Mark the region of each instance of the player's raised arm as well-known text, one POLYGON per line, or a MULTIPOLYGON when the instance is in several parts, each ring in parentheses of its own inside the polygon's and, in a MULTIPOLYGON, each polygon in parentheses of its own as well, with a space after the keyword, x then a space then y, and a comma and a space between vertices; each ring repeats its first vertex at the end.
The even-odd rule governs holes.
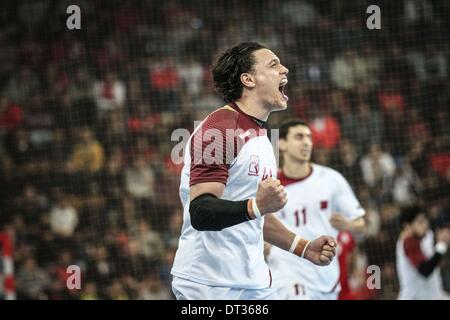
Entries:
POLYGON ((317 265, 325 266, 331 263, 336 253, 336 243, 335 239, 329 236, 323 236, 311 241, 304 239, 287 229, 281 221, 273 214, 268 214, 265 219, 264 230, 264 240, 269 243, 278 247, 284 250, 289 251, 298 256, 308 260, 317 265))

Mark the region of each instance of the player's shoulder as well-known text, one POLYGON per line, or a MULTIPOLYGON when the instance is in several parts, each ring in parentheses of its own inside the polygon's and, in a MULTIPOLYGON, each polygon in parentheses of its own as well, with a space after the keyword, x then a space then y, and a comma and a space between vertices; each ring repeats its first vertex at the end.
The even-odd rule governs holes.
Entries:
POLYGON ((408 253, 416 251, 420 249, 421 243, 421 239, 414 235, 410 233, 402 233, 399 238, 403 243, 403 249, 408 253))
POLYGON ((319 176, 323 177, 326 176, 332 178, 341 178, 342 176, 343 175, 336 170, 330 167, 314 163, 312 163, 313 171, 315 171, 316 175, 319 176))
POLYGON ((209 114, 202 123, 202 128, 205 129, 219 129, 217 130, 233 129, 237 127, 239 117, 239 113, 228 105, 225 105, 209 114))

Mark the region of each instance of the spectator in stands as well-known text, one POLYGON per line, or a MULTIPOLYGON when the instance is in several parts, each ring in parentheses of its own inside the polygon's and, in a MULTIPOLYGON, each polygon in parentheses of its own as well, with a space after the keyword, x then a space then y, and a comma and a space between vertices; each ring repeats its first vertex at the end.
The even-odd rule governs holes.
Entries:
POLYGON ((112 280, 116 273, 116 267, 113 262, 109 252, 106 246, 102 244, 93 244, 89 249, 87 259, 86 279, 89 281, 94 281, 98 285, 98 289, 102 290, 106 288, 111 280, 112 280))
POLYGON ((154 199, 155 195, 155 176, 153 171, 151 167, 148 162, 143 155, 136 155, 132 160, 132 165, 125 170, 125 176, 126 190, 136 199, 143 199, 150 200, 154 199))
POLYGON ((154 230, 152 230, 148 222, 141 220, 137 226, 136 235, 132 238, 135 238, 139 243, 140 252, 145 258, 150 259, 157 260, 161 260, 163 255, 164 246, 163 242, 159 233, 154 230))
MULTIPOLYGON (((89 73, 85 68, 81 67, 75 71, 74 79, 70 84, 68 88, 68 94, 71 98, 73 109, 77 110, 77 125, 85 126, 88 125, 94 125, 98 116, 97 113, 104 112, 107 107, 108 103, 112 104, 111 100, 107 98, 108 94, 105 95, 105 87, 108 86, 104 83, 96 83, 97 86, 95 90, 100 90, 95 92, 97 101, 94 101, 94 94, 92 91, 93 83, 89 73), (102 93, 98 92, 103 89, 102 93)), ((121 90, 125 90, 120 85, 115 82, 112 95, 116 98, 118 104, 122 98, 123 99, 121 90)))
POLYGON ((23 111, 21 107, 17 104, 13 102, 6 96, 0 96, 0 138, 4 134, 11 132, 18 128, 21 124, 23 120, 23 111))
POLYGON ((300 81, 302 81, 306 85, 314 88, 328 85, 330 80, 329 67, 328 61, 325 57, 323 51, 318 48, 313 48, 308 54, 307 58, 303 61, 299 62, 300 66, 298 69, 299 74, 297 75, 300 81))
POLYGON ((370 106, 366 103, 362 102, 357 105, 356 112, 350 112, 342 114, 342 131, 344 136, 350 140, 357 149, 358 154, 362 154, 365 146, 376 144, 380 144, 382 141, 383 119, 379 112, 375 110, 371 110, 370 106))
POLYGON ((91 174, 99 172, 103 168, 104 162, 104 151, 102 146, 99 141, 96 140, 89 128, 81 128, 78 133, 79 135, 77 143, 74 146, 71 157, 67 165, 68 171, 70 173, 91 173, 91 174))
POLYGON ((21 67, 19 72, 16 72, 12 74, 6 86, 5 93, 11 100, 20 105, 26 103, 32 92, 38 91, 39 85, 39 80, 28 66, 21 67))
POLYGON ((369 74, 369 67, 366 61, 359 56, 354 50, 350 49, 346 49, 341 55, 336 57, 334 61, 332 62, 330 72, 332 80, 335 86, 341 89, 349 90, 353 90, 359 82, 368 82, 369 74))
POLYGON ((68 202, 65 198, 61 195, 55 204, 50 211, 50 225, 53 232, 56 235, 63 238, 67 238, 72 236, 78 224, 79 220, 77 210, 72 206, 68 202))
POLYGON ((100 297, 99 297, 96 284, 93 282, 89 282, 85 283, 84 287, 80 295, 80 300, 99 300, 100 297))
POLYGON ((388 186, 395 172, 396 166, 394 160, 390 154, 382 150, 380 145, 374 144, 370 146, 370 152, 364 156, 361 160, 361 168, 364 181, 367 185, 371 187, 382 186, 388 186))
POLYGON ((330 150, 334 148, 339 144, 341 137, 341 130, 340 125, 336 118, 327 112, 321 113, 320 110, 315 110, 311 107, 310 113, 312 114, 311 119, 309 123, 314 143, 318 148, 322 148, 330 150))
POLYGON ((107 289, 107 295, 108 299, 115 300, 129 300, 130 298, 128 294, 125 290, 123 285, 122 284, 119 280, 116 280, 112 282, 112 283, 107 289))
POLYGON ((66 164, 72 150, 72 146, 70 141, 64 128, 59 127, 52 130, 52 143, 51 148, 48 153, 48 157, 50 161, 50 165, 53 171, 50 174, 56 177, 56 182, 64 179, 63 175, 66 171, 66 164))
POLYGON ((152 272, 147 274, 140 286, 138 296, 137 298, 141 300, 169 300, 173 297, 170 292, 167 288, 163 286, 157 274, 152 272))
POLYGON ((46 299, 44 292, 50 282, 49 277, 45 270, 39 267, 36 261, 33 257, 28 257, 25 261, 22 267, 18 271, 17 275, 18 297, 24 299, 37 299, 39 300, 46 299))
POLYGON ((112 110, 123 108, 126 96, 126 89, 124 83, 118 79, 117 74, 113 72, 108 72, 101 81, 95 82, 93 90, 94 98, 97 108, 98 116, 102 119, 112 110))
POLYGON ((28 182, 23 188, 22 192, 15 200, 15 205, 16 211, 20 213, 24 219, 24 222, 31 228, 38 227, 34 224, 40 219, 40 215, 46 211, 49 207, 49 203, 48 199, 45 194, 38 191, 35 186, 28 182))
POLYGON ((185 58, 185 59, 183 64, 178 67, 178 73, 184 87, 187 93, 194 99, 199 95, 202 89, 203 85, 203 81, 204 71, 202 66, 193 56, 189 56, 185 58))
POLYGON ((417 197, 421 191, 421 183, 420 179, 417 174, 413 171, 412 167, 407 163, 403 163, 401 166, 397 166, 393 180, 392 191, 392 198, 395 202, 401 206, 406 206, 412 203, 417 203, 417 197))
POLYGON ((156 62, 150 68, 150 82, 155 94, 156 103, 158 107, 156 111, 170 110, 168 111, 176 112, 179 108, 180 102, 179 91, 181 84, 180 76, 177 69, 173 58, 168 57, 156 62))
POLYGON ((356 150, 356 146, 346 139, 342 139, 335 154, 332 158, 332 166, 341 172, 343 176, 347 178, 350 184, 355 187, 362 185, 362 174, 360 164, 360 157, 356 150))
MULTIPOLYGON (((438 137, 444 141, 446 142, 444 143, 450 144, 450 127, 448 124, 450 120, 450 113, 448 109, 448 105, 444 108, 439 108, 434 115, 432 119, 432 127, 431 129, 434 134, 434 137, 438 137)), ((450 104, 450 98, 449 100, 448 104, 449 102, 450 104)), ((450 85, 449 83, 449 87, 450 89, 450 85)))

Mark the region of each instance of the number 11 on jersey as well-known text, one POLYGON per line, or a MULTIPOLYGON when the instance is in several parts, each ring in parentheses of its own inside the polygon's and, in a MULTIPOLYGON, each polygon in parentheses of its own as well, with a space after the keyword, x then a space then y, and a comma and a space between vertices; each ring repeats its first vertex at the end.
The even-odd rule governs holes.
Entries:
POLYGON ((306 225, 307 221, 306 208, 303 208, 301 211, 301 217, 300 215, 298 210, 297 209, 294 213, 295 219, 295 226, 297 227, 301 225, 306 225))

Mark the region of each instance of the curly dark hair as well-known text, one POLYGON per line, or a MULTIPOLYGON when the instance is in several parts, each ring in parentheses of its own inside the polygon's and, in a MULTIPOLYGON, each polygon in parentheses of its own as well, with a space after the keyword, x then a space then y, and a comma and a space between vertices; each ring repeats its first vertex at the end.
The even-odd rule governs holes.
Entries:
POLYGON ((260 49, 264 49, 267 47, 255 42, 244 42, 227 50, 226 52, 222 54, 214 66, 212 71, 213 75, 214 83, 216 89, 222 96, 226 103, 233 102, 241 97, 243 90, 243 85, 240 79, 241 74, 244 73, 251 72, 255 63, 254 57, 252 53, 260 49))

